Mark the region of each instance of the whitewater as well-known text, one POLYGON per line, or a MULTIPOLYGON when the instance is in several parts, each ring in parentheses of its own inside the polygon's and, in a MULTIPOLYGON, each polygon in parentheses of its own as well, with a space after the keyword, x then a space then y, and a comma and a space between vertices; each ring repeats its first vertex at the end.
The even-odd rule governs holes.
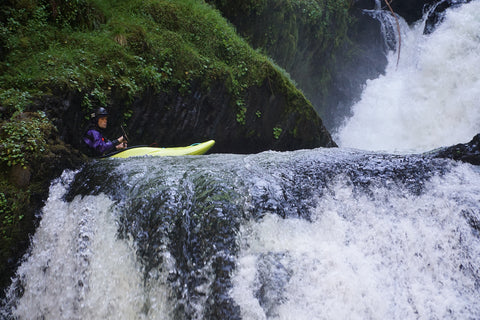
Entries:
MULTIPOLYGON (((388 59, 388 64, 385 74, 376 79, 368 81, 359 102, 352 107, 352 114, 337 131, 334 136, 336 142, 343 147, 349 147, 370 150, 404 152, 421 152, 444 146, 467 142, 480 131, 480 1, 474 1, 458 8, 447 10, 445 20, 429 35, 423 35, 425 19, 410 28, 402 22, 400 58, 397 65, 397 52, 390 51, 388 59)), ((396 32, 396 27, 388 30, 396 32)))
POLYGON ((51 184, 49 197, 39 215, 40 222, 29 248, 0 306, 0 318, 10 319, 306 319, 480 319, 480 167, 437 157, 422 151, 470 140, 478 131, 479 86, 478 53, 480 38, 480 1, 473 1, 448 12, 445 21, 429 37, 420 34, 421 25, 404 29, 402 52, 398 69, 393 51, 386 74, 367 83, 361 100, 353 107, 352 116, 337 133, 337 141, 342 147, 284 152, 269 151, 250 155, 220 154, 179 157, 147 157, 93 160, 77 171, 66 171, 51 184))

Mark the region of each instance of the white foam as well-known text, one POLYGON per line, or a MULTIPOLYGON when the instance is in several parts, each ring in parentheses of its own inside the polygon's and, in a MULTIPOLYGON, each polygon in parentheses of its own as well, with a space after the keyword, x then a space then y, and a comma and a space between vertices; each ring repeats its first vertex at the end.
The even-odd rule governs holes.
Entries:
POLYGON ((154 288, 144 288, 142 269, 136 261, 135 249, 132 241, 118 239, 115 206, 111 200, 104 195, 82 197, 78 196, 69 204, 62 199, 65 188, 64 183, 57 183, 50 189, 50 197, 43 210, 43 216, 33 240, 32 251, 27 261, 18 268, 17 275, 24 288, 24 293, 18 301, 13 315, 19 319, 151 319, 168 317, 168 291, 160 280, 150 282, 155 284, 154 288))
POLYGON ((480 317, 479 292, 475 285, 475 276, 471 274, 480 268, 480 241, 462 216, 462 210, 474 209, 479 203, 468 203, 480 195, 480 185, 477 174, 471 172, 469 168, 463 168, 443 178, 437 177, 426 188, 429 192, 420 196, 409 195, 397 189, 374 189, 373 197, 355 194, 350 186, 341 181, 334 183, 329 195, 324 195, 319 201, 313 222, 297 219, 282 219, 275 215, 266 215, 260 223, 245 226, 241 233, 242 248, 234 277, 233 297, 240 306, 243 319, 416 319, 476 318, 480 317), (279 269, 282 275, 288 274, 281 289, 276 285, 278 291, 265 293, 269 282, 278 282, 279 269), (262 306, 261 292, 266 296, 269 310, 262 306), (265 255, 274 255, 274 259, 264 262, 265 255))
POLYGON ((397 70, 397 53, 391 52, 389 56, 389 63, 385 75, 374 80, 368 81, 360 101, 352 107, 353 116, 333 135, 340 146, 372 150, 395 151, 402 152, 425 151, 438 147, 468 142, 480 130, 480 42, 480 1, 473 1, 456 9, 448 10, 445 20, 431 35, 422 35, 423 25, 419 24, 411 29, 404 29, 400 62, 397 70))

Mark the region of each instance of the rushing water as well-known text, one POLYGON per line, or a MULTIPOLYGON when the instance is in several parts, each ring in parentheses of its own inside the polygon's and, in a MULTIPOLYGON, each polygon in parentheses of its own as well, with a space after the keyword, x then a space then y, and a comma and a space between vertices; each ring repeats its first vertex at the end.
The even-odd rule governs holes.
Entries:
POLYGON ((475 0, 470 3, 447 11, 444 22, 430 35, 423 35, 424 23, 420 22, 411 28, 403 24, 402 32, 401 53, 397 68, 397 53, 392 51, 389 56, 389 63, 385 75, 368 82, 360 100, 352 109, 353 114, 337 132, 335 139, 341 146, 359 148, 369 150, 393 150, 403 152, 424 151, 438 147, 468 142, 480 130, 480 1, 475 0))
POLYGON ((19 269, 2 312, 20 319, 335 319, 480 318, 480 204, 480 170, 474 166, 416 155, 404 156, 335 149, 318 149, 284 153, 268 152, 255 155, 217 155, 177 158, 149 158, 100 160, 89 164, 78 173, 67 172, 53 184, 29 256, 19 269))
MULTIPOLYGON (((354 109, 354 115, 340 133, 341 143, 367 149, 389 149, 390 153, 339 148, 260 153, 253 155, 219 155, 95 160, 77 172, 67 171, 53 183, 32 245, 0 307, 0 317, 8 319, 366 319, 480 319, 480 168, 420 154, 393 154, 399 150, 424 149, 472 138, 471 122, 478 124, 478 114, 463 117, 474 107, 478 108, 478 66, 471 61, 475 55, 464 46, 453 53, 440 69, 433 63, 426 63, 426 51, 443 57, 451 46, 438 35, 421 36, 415 28, 406 33, 407 42, 422 42, 414 64, 407 67, 408 53, 403 54, 397 73, 390 67, 386 75, 368 84, 363 99, 354 109), (456 68, 460 69, 471 83, 467 85, 459 80, 456 68), (444 126, 442 131, 428 121, 433 116, 444 126), (404 80, 405 73, 410 73, 412 83, 404 80), (442 75, 448 71, 454 84, 442 75), (457 122, 463 129, 450 130, 457 122), (448 66, 455 59, 457 67, 448 66), (361 133, 360 142, 353 139, 361 133)), ((458 43, 469 39, 472 48, 478 45, 480 36, 471 30, 469 24, 479 24, 479 1, 474 1, 449 15, 439 33, 448 34, 460 24, 466 33, 456 28, 458 43), (462 15, 470 23, 464 23, 454 15, 462 15)))

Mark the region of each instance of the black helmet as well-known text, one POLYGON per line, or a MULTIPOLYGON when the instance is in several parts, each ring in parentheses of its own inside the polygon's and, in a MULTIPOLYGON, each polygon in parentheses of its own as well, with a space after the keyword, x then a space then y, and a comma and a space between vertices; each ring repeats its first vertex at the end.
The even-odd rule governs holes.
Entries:
POLYGON ((108 113, 106 109, 102 107, 99 108, 93 113, 91 115, 92 118, 96 118, 99 119, 97 118, 108 116, 108 113))

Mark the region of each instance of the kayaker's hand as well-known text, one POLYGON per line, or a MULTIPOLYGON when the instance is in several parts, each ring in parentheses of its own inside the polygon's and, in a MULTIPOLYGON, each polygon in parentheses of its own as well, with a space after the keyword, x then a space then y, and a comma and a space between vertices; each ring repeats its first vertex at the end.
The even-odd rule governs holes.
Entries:
POLYGON ((124 136, 119 137, 117 140, 119 141, 117 142, 123 143, 121 142, 126 142, 126 140, 124 136))
POLYGON ((123 149, 127 148, 127 142, 123 142, 119 144, 116 146, 116 149, 123 149))

